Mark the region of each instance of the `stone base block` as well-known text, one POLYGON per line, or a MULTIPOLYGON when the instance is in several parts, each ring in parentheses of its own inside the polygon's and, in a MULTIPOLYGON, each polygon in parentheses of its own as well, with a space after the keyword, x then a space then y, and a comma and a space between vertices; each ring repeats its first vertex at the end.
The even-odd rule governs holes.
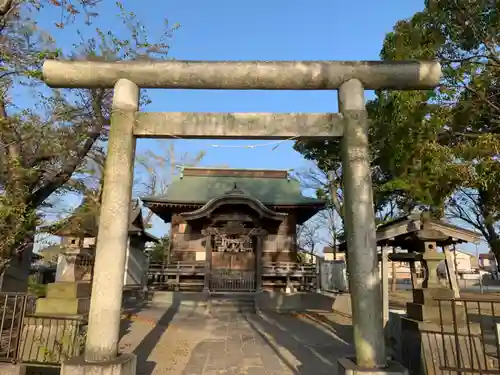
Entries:
POLYGON ((136 375, 137 357, 133 354, 122 354, 114 360, 102 362, 85 362, 84 357, 75 357, 63 362, 61 368, 61 375, 136 375))
POLYGON ((438 306, 438 301, 437 303, 436 298, 449 299, 454 299, 454 293, 452 289, 448 288, 417 288, 412 290, 413 302, 417 304, 424 304, 429 305, 438 306))
POLYGON ((153 292, 151 303, 152 305, 165 306, 205 306, 207 301, 207 294, 200 292, 179 292, 163 291, 153 292))
POLYGON ((5 375, 25 375, 26 373, 26 366, 22 364, 1 363, 0 364, 0 374, 5 375))
POLYGON ((292 293, 269 291, 263 291, 255 294, 255 303, 258 310, 263 311, 294 312, 301 312, 313 310, 318 311, 326 311, 331 312, 335 307, 335 297, 313 292, 302 292, 292 293))
MULTIPOLYGON (((406 309, 408 317, 415 320, 424 322, 428 321, 441 322, 445 324, 449 324, 453 323, 453 315, 452 310, 450 305, 443 302, 441 308, 436 305, 419 304, 411 302, 407 302, 406 309)), ((461 306, 457 306, 455 310, 457 321, 461 322, 465 322, 465 309, 461 306)))
POLYGON ((56 282, 54 283, 49 283, 47 286, 47 298, 86 298, 91 296, 91 290, 92 286, 90 282, 56 282))
POLYGON ((354 358, 340 358, 338 361, 338 375, 409 375, 408 370, 403 366, 397 362, 393 361, 388 361, 387 367, 382 369, 366 369, 358 367, 355 362, 354 358))
POLYGON ((35 313, 39 314, 72 315, 81 315, 89 313, 90 303, 90 298, 88 297, 86 298, 41 298, 36 301, 36 308, 35 313))

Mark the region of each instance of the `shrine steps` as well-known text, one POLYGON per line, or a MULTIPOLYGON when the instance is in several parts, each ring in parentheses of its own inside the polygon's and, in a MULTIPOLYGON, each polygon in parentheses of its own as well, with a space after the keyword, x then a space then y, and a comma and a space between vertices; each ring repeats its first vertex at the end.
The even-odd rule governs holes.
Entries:
POLYGON ((184 310, 215 313, 229 311, 238 312, 252 312, 273 311, 287 313, 291 312, 298 313, 311 310, 318 311, 332 312, 332 310, 339 311, 350 315, 350 294, 328 294, 313 292, 296 292, 288 293, 280 291, 243 292, 239 291, 227 292, 186 292, 154 291, 148 304, 161 308, 172 308, 178 310, 184 310))
POLYGON ((177 309, 187 308, 191 310, 194 308, 201 308, 211 313, 222 312, 240 312, 253 313, 256 311, 255 304, 255 293, 251 292, 212 292, 208 293, 200 292, 182 292, 154 291, 149 303, 154 306, 163 307, 168 307, 173 306, 177 309))
POLYGON ((212 292, 208 294, 207 303, 207 311, 211 313, 233 312, 248 313, 256 313, 255 292, 212 292))

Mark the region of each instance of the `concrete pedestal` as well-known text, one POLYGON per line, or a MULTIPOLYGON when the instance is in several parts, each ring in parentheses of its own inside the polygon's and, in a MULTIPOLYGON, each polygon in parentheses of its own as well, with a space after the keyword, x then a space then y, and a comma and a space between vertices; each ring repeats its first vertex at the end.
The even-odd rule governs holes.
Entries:
MULTIPOLYGON (((452 313, 450 300, 454 299, 454 291, 448 288, 433 288, 429 289, 413 289, 413 302, 407 302, 407 316, 412 319, 419 321, 428 321, 439 322, 447 324, 451 324, 453 321, 453 313, 452 313), (440 305, 437 299, 446 299, 449 301, 442 301, 440 305)), ((463 321, 465 312, 463 308, 458 308, 454 311, 459 321, 463 321)))
POLYGON ((91 282, 55 282, 47 285, 47 297, 38 299, 36 303, 36 314, 78 315, 84 315, 88 313, 90 304, 91 286, 91 282))
POLYGON ((78 357, 72 358, 64 362, 61 367, 61 375, 136 375, 137 357, 133 354, 121 354, 114 360, 102 362, 85 362, 84 357, 78 357))
POLYGON ((26 373, 26 366, 22 364, 1 363, 0 364, 0 374, 5 375, 25 375, 26 373))
POLYGON ((340 358, 338 361, 338 375, 409 375, 408 370, 400 364, 396 362, 392 361, 388 361, 387 367, 379 369, 367 369, 358 367, 355 362, 354 358, 340 358))

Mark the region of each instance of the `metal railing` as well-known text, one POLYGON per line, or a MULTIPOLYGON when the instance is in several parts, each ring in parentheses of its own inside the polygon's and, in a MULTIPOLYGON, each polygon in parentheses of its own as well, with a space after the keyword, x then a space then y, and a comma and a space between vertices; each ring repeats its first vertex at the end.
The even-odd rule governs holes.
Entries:
POLYGON ((0 293, 0 362, 20 363, 42 366, 59 366, 63 360, 82 353, 86 331, 87 321, 81 318, 65 317, 39 316, 34 315, 36 297, 22 293, 0 293))
POLYGON ((436 299, 439 307, 440 339, 442 359, 440 363, 440 370, 460 374, 468 373, 489 374, 500 374, 499 360, 500 356, 500 299, 491 299, 478 297, 474 299, 450 299, 440 298, 436 299))
POLYGON ((28 304, 28 300, 29 296, 27 294, 9 293, 0 293, 0 362, 15 362, 17 359, 19 341, 22 330, 23 320, 28 304))

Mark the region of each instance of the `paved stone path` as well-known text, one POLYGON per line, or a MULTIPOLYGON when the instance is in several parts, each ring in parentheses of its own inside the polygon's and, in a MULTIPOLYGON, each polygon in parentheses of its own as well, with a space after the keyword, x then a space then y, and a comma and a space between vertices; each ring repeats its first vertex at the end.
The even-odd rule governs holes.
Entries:
POLYGON ((209 315, 201 308, 183 306, 179 308, 154 306, 145 309, 123 323, 123 336, 120 343, 122 351, 136 353, 138 357, 138 375, 160 375, 169 374, 182 375, 241 374, 270 375, 293 374, 335 375, 337 371, 336 358, 353 354, 353 347, 349 344, 350 328, 348 321, 340 322, 336 319, 327 319, 317 314, 309 314, 296 316, 288 314, 268 313, 253 314, 233 311, 212 311, 209 315))

